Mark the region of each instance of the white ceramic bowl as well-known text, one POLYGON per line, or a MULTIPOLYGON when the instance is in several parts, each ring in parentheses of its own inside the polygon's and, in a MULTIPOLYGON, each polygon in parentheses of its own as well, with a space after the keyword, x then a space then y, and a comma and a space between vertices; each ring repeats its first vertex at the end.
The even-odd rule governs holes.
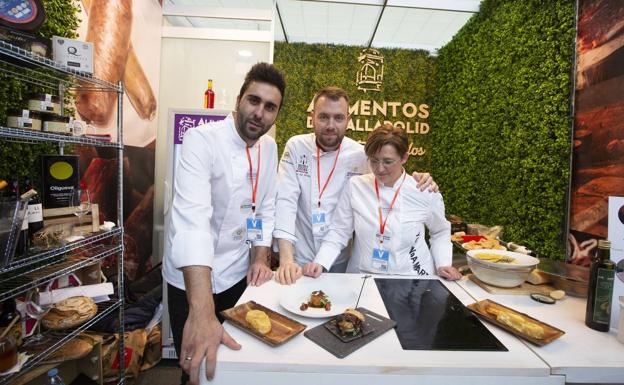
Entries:
POLYGON ((524 254, 502 250, 476 249, 467 252, 467 258, 468 266, 476 277, 485 283, 501 287, 513 287, 521 285, 526 279, 530 273, 539 263, 538 259, 524 254), (478 259, 474 255, 479 253, 494 254, 507 256, 516 259, 511 263, 490 262, 478 259))

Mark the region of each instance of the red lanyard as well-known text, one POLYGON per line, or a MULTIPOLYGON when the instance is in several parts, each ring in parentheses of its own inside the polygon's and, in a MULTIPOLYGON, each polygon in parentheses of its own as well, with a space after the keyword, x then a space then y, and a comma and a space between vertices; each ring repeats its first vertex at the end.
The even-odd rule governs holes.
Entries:
POLYGON ((385 220, 383 219, 382 212, 380 196, 378 184, 376 177, 374 182, 378 203, 379 222, 380 228, 380 243, 383 243, 383 236, 387 220, 392 210, 394 204, 405 180, 406 174, 404 172, 402 181, 400 185, 396 191, 392 200, 390 204, 389 210, 385 220))
POLYGON ((319 209, 321 205, 321 198, 334 172, 336 167, 339 154, 340 153, 341 145, 338 147, 333 165, 331 170, 326 180, 322 189, 321 190, 320 171, 320 149, 318 145, 316 146, 317 150, 316 152, 317 158, 317 181, 319 193, 317 205, 319 209))
POLYGON ((257 149, 258 153, 257 170, 255 183, 253 179, 253 174, 251 156, 249 151, 249 147, 246 147, 246 152, 248 160, 249 166, 249 172, 250 178, 252 185, 252 207, 251 205, 252 214, 255 215, 255 210, 256 206, 255 206, 258 183, 260 171, 260 143, 258 143, 258 147, 257 149))

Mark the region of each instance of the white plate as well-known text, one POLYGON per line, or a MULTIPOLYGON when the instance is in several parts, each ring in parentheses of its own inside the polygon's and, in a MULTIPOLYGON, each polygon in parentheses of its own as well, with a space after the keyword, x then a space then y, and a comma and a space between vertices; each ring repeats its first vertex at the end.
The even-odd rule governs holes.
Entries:
POLYGON ((280 305, 290 312, 302 316, 312 318, 325 318, 334 316, 343 313, 345 309, 355 307, 357 299, 358 293, 351 289, 319 280, 318 281, 298 282, 294 285, 285 287, 280 298, 280 305), (315 308, 309 307, 304 311, 300 310, 301 304, 309 301, 311 293, 320 289, 325 293, 332 304, 331 309, 328 311, 323 308, 315 308))

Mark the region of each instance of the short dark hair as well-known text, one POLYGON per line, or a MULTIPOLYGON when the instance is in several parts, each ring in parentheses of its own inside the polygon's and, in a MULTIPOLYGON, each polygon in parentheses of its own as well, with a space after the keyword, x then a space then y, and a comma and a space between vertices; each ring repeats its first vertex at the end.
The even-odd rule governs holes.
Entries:
POLYGON ((284 76, 274 65, 264 62, 259 62, 252 67, 246 75, 244 82, 240 89, 239 98, 243 98, 242 97, 249 86, 253 81, 271 84, 277 88, 281 95, 281 99, 280 108, 283 103, 285 94, 285 88, 286 86, 284 76))
POLYGON ((400 156, 401 158, 408 152, 408 139, 404 130, 398 127, 393 126, 391 123, 386 123, 374 130, 369 136, 365 145, 365 152, 368 157, 372 157, 380 151, 383 146, 388 145, 392 145, 400 156))
POLYGON ((321 97, 325 97, 333 101, 337 101, 342 98, 346 99, 347 105, 349 104, 349 99, 347 94, 345 90, 341 88, 333 86, 327 86, 318 91, 315 95, 313 99, 313 106, 315 107, 317 100, 321 97))

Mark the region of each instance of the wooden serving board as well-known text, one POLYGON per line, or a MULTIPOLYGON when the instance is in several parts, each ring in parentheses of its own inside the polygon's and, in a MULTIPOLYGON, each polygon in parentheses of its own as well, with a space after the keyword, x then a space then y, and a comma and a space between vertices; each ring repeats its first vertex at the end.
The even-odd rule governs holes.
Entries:
POLYGON ((565 334, 562 330, 534 318, 524 313, 522 313, 493 301, 489 300, 484 300, 471 304, 467 305, 467 308, 486 320, 506 330, 511 333, 536 345, 541 346, 549 343, 565 334), (543 336, 537 338, 527 333, 524 324, 532 324, 541 328, 543 332, 543 336), (499 319, 495 314, 499 312, 514 316, 514 319, 521 320, 520 324, 518 321, 512 323, 515 327, 499 321, 499 319))
POLYGON ((226 310, 221 311, 221 315, 227 320, 237 327, 266 343, 272 346, 278 346, 284 343, 303 331, 307 326, 301 323, 281 314, 253 301, 247 302, 226 310), (246 313, 251 310, 260 310, 266 313, 270 320, 272 328, 267 334, 262 334, 252 327, 246 320, 246 313))
POLYGON ((506 288, 494 286, 483 282, 477 278, 473 274, 469 274, 468 277, 470 280, 482 288, 486 291, 492 294, 515 295, 529 295, 534 293, 538 293, 543 294, 548 296, 552 291, 557 290, 551 286, 546 284, 538 285, 534 285, 528 282, 524 282, 519 286, 511 288, 506 288))

